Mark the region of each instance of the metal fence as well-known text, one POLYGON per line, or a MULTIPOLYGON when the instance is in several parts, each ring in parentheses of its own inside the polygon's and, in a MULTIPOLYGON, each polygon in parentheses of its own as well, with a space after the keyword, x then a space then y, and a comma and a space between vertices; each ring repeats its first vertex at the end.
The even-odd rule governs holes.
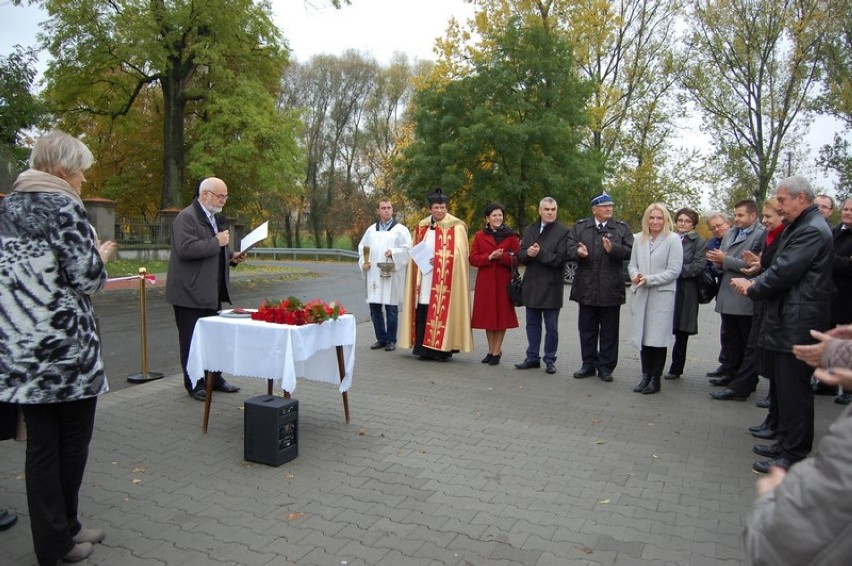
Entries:
POLYGON ((263 257, 267 259, 271 256, 273 260, 283 259, 312 258, 318 260, 321 258, 334 258, 338 261, 354 259, 358 260, 358 255, 357 251, 349 250, 322 248, 253 248, 247 253, 252 257, 263 257))

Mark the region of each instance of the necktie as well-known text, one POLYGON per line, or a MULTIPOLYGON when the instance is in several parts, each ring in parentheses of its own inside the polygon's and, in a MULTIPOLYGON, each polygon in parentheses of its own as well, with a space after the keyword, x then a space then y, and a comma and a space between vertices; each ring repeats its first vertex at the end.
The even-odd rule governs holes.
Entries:
POLYGON ((218 234, 219 230, 217 224, 215 220, 215 216, 213 215, 209 215, 208 218, 212 228, 213 228, 214 234, 218 234))
POLYGON ((605 226, 601 223, 598 223, 597 227, 599 231, 602 231, 604 227, 605 226))

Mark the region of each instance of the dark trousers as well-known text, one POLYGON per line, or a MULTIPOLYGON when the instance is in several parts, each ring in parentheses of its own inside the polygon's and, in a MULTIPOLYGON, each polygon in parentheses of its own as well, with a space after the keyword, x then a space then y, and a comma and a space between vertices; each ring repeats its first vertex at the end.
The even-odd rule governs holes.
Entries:
POLYGON ((620 306, 606 307, 599 307, 579 304, 578 327, 583 366, 611 372, 615 369, 618 359, 618 347, 620 312, 620 306))
POLYGON ((398 310, 398 305, 384 305, 380 303, 369 303, 371 319, 373 324, 377 341, 387 344, 397 342, 398 310), (383 306, 385 312, 383 313, 383 306))
POLYGON ((34 548, 39 564, 55 566, 58 560, 70 551, 75 544, 72 538, 82 529, 78 517, 78 495, 87 461, 89 444, 92 437, 97 397, 76 401, 31 405, 21 405, 27 428, 26 462, 25 467, 27 497, 34 548))
POLYGON ((752 315, 735 315, 721 314, 721 327, 720 336, 722 340, 722 349, 725 353, 726 359, 722 364, 725 375, 732 378, 736 376, 743 362, 752 324, 752 315))
POLYGON ((423 346, 424 339, 428 314, 428 305, 422 304, 418 304, 415 314, 415 342, 412 354, 425 358, 437 360, 445 360, 452 357, 452 352, 448 352, 436 350, 423 346))
POLYGON ((674 333, 674 343, 672 349, 672 358, 669 373, 671 374, 681 376, 684 372, 684 368, 686 359, 687 347, 690 334, 686 332, 675 330, 674 333))
POLYGON ((555 363, 558 345, 558 318, 560 309, 542 309, 526 307, 526 331, 528 342, 528 346, 525 359, 537 361, 541 360, 540 352, 542 333, 542 320, 545 328, 544 347, 544 354, 543 359, 545 363, 555 363))
POLYGON ((758 364, 758 357, 757 341, 759 336, 761 324, 750 324, 750 330, 745 350, 744 350, 742 362, 732 381, 727 387, 734 391, 739 395, 744 396, 748 396, 756 390, 759 381, 758 364))
MULTIPOLYGON (((188 393, 192 394, 193 388, 187 372, 187 366, 193 332, 197 320, 204 317, 216 315, 218 311, 209 309, 200 309, 178 306, 174 306, 175 319, 178 331, 180 351, 180 360, 184 378, 185 387, 188 393)), ((202 388, 204 384, 203 379, 197 383, 197 387, 202 388)), ((216 373, 217 379, 221 377, 221 373, 216 373)))
POLYGON ((812 448, 814 433, 814 397, 810 382, 810 378, 813 371, 807 364, 795 358, 792 353, 776 352, 763 350, 761 356, 761 367, 767 375, 771 375, 777 397, 778 413, 778 430, 781 437, 782 452, 781 456, 795 462, 802 460, 809 454, 812 448))
POLYGON ((662 374, 666 359, 666 347, 660 347, 642 346, 640 352, 641 368, 642 374, 650 377, 659 378, 662 374))

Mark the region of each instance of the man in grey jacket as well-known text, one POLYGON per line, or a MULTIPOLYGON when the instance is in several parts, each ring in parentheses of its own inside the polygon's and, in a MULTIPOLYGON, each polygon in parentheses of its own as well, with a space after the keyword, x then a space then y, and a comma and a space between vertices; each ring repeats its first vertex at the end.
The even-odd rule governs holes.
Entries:
POLYGON ((709 380, 713 385, 727 386, 737 374, 743 361, 751 328, 753 309, 753 303, 748 297, 739 295, 731 285, 732 278, 743 277, 742 269, 748 266, 743 259, 743 252, 748 251, 759 253, 765 236, 765 230, 758 220, 758 209, 755 201, 748 199, 736 203, 734 210, 734 227, 727 231, 718 250, 708 250, 707 259, 715 264, 722 275, 719 290, 717 295, 715 311, 721 315, 721 323, 720 338, 724 341, 721 346, 726 355, 722 369, 725 376, 709 380))
MULTIPOLYGON (((203 180, 199 187, 197 198, 177 215, 171 228, 171 248, 166 285, 166 301, 173 305, 179 337, 181 365, 188 394, 195 399, 202 401, 206 398, 206 384, 202 378, 193 388, 186 369, 194 327, 199 318, 216 315, 221 308, 222 302, 231 302, 229 295, 229 267, 237 265, 245 259, 245 255, 229 250, 230 236, 225 217, 220 214, 228 198, 228 188, 222 179, 211 177, 203 180)), ((238 392, 239 388, 226 382, 220 373, 215 373, 214 390, 226 392, 238 392)))

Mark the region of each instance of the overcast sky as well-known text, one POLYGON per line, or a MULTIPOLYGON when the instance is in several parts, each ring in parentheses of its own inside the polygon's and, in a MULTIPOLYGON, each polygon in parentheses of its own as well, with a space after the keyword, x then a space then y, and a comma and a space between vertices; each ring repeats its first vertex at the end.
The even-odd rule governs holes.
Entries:
MULTIPOLYGON (((472 6, 462 0, 353 0, 353 5, 336 10, 330 7, 328 0, 272 0, 275 22, 281 29, 292 51, 292 56, 302 62, 319 53, 339 54, 348 49, 355 49, 374 56, 380 63, 387 63, 395 51, 406 53, 410 59, 434 59, 432 48, 437 37, 443 36, 449 19, 454 16, 462 23, 473 14, 472 6)), ((0 0, 0 55, 7 55, 14 45, 35 46, 39 23, 46 18, 41 11, 32 6, 14 7, 9 0, 0 0)), ((831 141, 834 132, 839 131, 839 123, 821 118, 816 120, 807 139, 815 157, 816 148, 831 141)), ((680 134, 684 144, 689 146, 708 147, 706 140, 697 130, 701 120, 697 115, 680 134)), ((831 186, 828 179, 820 178, 816 181, 826 187, 831 186)))
MULTIPOLYGON (((272 0, 275 22, 282 30, 296 58, 303 61, 318 53, 338 54, 350 48, 374 55, 380 63, 387 63, 395 51, 405 52, 410 58, 433 59, 432 48, 435 38, 443 35, 450 17, 455 16, 462 22, 473 13, 472 5, 459 0, 353 0, 353 4, 335 11, 326 0, 272 0)), ((32 6, 14 7, 9 0, 0 0, 0 53, 8 54, 14 45, 34 46, 39 22, 45 20, 44 13, 32 6)))

